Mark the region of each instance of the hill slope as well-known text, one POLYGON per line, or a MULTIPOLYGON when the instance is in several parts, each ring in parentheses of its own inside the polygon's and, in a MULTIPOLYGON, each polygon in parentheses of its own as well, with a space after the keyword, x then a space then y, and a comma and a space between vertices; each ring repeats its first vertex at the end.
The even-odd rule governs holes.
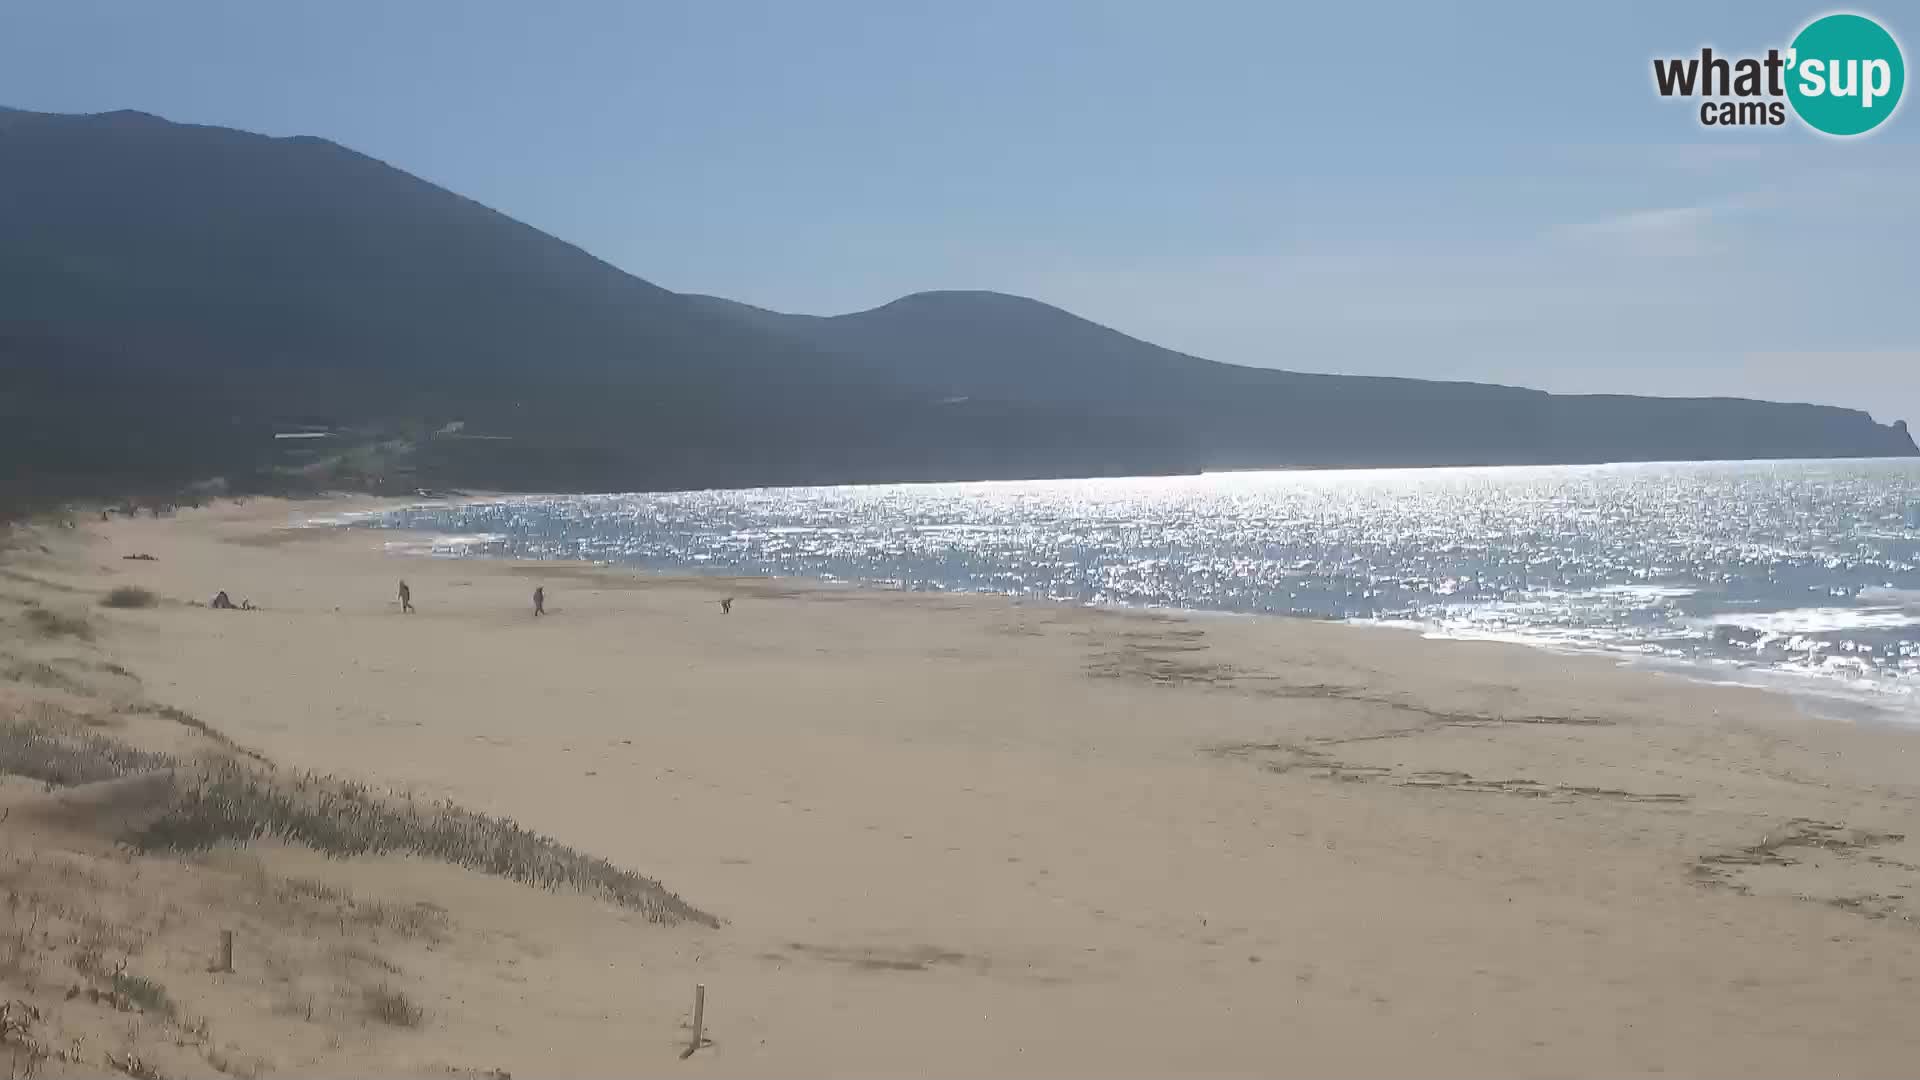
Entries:
POLYGON ((922 293, 868 312, 832 318, 790 316, 665 290, 483 206, 331 142, 177 124, 134 111, 72 117, 0 109, 0 457, 13 490, 70 490, 223 470, 262 454, 278 421, 431 429, 455 418, 496 441, 437 444, 424 461, 437 481, 535 488, 620 488, 1183 471, 1201 467, 1866 455, 1914 452, 1910 438, 1848 410, 1738 402, 1556 397, 1511 388, 1298 374, 1217 364, 1155 347, 1033 301, 987 293, 922 293))
POLYGON ((1138 417, 1177 432, 1209 468, 1287 464, 1358 465, 1478 464, 1898 455, 1915 453, 1903 424, 1883 427, 1858 410, 1740 400, 1561 395, 1487 384, 1311 374, 1222 364, 1155 346, 1033 300, 988 292, 936 292, 912 295, 869 311, 830 317, 779 314, 713 297, 697 298, 715 312, 728 311, 767 330, 784 332, 859 363, 871 377, 910 381, 935 393, 1093 407, 1108 415, 1138 417))
POLYGON ((323 139, 281 138, 170 123, 138 112, 72 116, 0 113, 0 419, 7 420, 18 483, 73 485, 82 476, 156 461, 202 470, 264 443, 278 417, 340 424, 465 421, 470 429, 507 437, 436 463, 451 482, 541 487, 644 487, 953 475, 1149 469, 1178 457, 1150 431, 1083 413, 1019 405, 942 407, 919 392, 856 372, 807 343, 690 302, 477 204, 323 139))

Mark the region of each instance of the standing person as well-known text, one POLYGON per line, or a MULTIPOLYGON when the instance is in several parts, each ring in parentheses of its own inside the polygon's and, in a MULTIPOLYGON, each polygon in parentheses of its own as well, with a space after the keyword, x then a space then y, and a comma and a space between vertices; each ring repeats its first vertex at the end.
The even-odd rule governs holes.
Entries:
POLYGON ((411 603, 411 592, 407 583, 401 579, 398 588, 398 595, 402 605, 402 613, 412 613, 414 609, 411 603))
POLYGON ((544 587, 536 587, 533 595, 534 611, 535 618, 544 614, 544 587))

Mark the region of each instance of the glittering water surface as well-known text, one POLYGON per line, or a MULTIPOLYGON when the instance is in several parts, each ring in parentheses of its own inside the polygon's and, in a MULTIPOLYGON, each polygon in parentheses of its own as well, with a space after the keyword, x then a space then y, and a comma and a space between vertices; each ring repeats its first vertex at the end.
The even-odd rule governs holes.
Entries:
POLYGON ((978 590, 1060 600, 1404 622, 1437 633, 1616 651, 1714 667, 1733 676, 1798 677, 1901 705, 1920 701, 1920 462, 1905 460, 1246 473, 1194 477, 740 490, 643 495, 538 497, 399 510, 363 523, 441 533, 436 552, 593 560, 679 571, 798 575, 938 590, 978 590))

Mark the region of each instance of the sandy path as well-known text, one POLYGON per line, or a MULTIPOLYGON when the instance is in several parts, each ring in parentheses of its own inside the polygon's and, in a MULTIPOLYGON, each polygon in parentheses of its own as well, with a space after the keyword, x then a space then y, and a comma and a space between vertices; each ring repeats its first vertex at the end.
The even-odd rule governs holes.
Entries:
POLYGON ((1920 1039, 1907 1015, 1920 960, 1920 845, 1919 772, 1910 735, 1800 717, 1788 702, 1514 648, 1424 641, 1404 633, 1272 620, 1128 616, 983 598, 908 595, 385 555, 389 533, 278 530, 299 507, 260 503, 96 526, 98 573, 201 602, 221 588, 266 610, 231 614, 179 606, 117 617, 111 648, 161 696, 286 764, 365 778, 503 814, 654 876, 728 922, 720 931, 545 927, 547 962, 513 1031, 463 1034, 512 1069, 740 1073, 1512 1075, 1910 1073, 1920 1039), (663 1052, 694 981, 709 984, 711 1048, 683 1065, 663 1052), (394 584, 410 581, 418 614, 398 615, 394 584), (545 584, 552 618, 530 617, 534 584, 545 584))

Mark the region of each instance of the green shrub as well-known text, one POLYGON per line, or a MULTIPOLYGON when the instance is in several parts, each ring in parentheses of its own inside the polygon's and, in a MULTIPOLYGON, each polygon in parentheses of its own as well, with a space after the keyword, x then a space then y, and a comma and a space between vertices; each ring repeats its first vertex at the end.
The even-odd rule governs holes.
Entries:
POLYGON ((413 1028, 419 1026, 424 1016, 424 1010, 408 998, 403 992, 384 986, 367 988, 364 993, 364 1004, 368 1015, 374 1020, 396 1027, 413 1028))
POLYGON ((146 1012, 169 1016, 174 1014, 174 1005, 161 984, 149 978, 127 974, 122 971, 112 975, 113 989, 146 1012))
POLYGON ((120 609, 135 609, 150 608, 158 605, 159 599, 151 590, 138 586, 118 586, 108 592, 101 602, 102 606, 120 609))

